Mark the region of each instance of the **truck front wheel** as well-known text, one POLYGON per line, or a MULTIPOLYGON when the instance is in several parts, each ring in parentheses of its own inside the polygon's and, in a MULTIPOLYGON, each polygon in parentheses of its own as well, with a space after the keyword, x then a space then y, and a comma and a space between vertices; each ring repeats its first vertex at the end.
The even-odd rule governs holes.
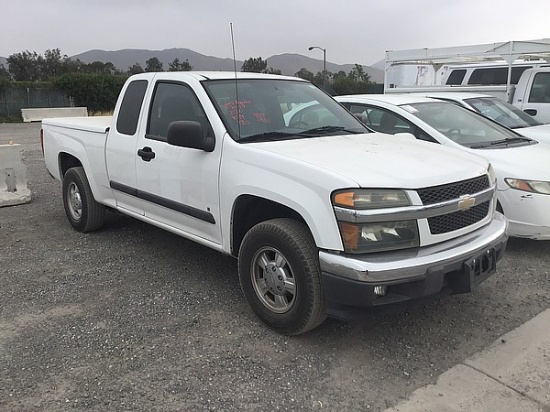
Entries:
POLYGON ((317 247, 307 226, 300 222, 290 219, 275 219, 257 224, 245 235, 239 251, 239 278, 244 295, 255 314, 266 324, 279 332, 289 335, 296 335, 313 329, 326 319, 326 306, 321 280, 317 247))
POLYGON ((69 221, 73 228, 81 232, 89 232, 99 229, 103 225, 105 212, 105 207, 95 201, 86 175, 82 167, 73 167, 66 172, 63 178, 63 198, 64 208, 69 221))

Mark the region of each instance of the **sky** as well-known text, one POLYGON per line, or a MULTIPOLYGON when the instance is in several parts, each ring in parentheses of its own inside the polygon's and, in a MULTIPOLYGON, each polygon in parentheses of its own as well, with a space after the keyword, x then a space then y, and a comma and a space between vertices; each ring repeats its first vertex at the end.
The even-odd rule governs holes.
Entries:
POLYGON ((323 51, 318 49, 308 50, 311 46, 326 49, 326 60, 333 63, 371 65, 384 59, 385 51, 424 48, 459 46, 521 40, 530 40, 550 37, 548 0, 344 0, 183 0, 0 0, 0 56, 6 57, 26 50, 43 54, 46 50, 59 48, 63 55, 73 56, 92 49, 110 50, 131 49, 160 50, 174 48, 187 48, 204 55, 225 58, 232 58, 231 25, 233 29, 236 59, 242 60, 257 56, 266 59, 271 56, 288 53, 323 59, 323 51))

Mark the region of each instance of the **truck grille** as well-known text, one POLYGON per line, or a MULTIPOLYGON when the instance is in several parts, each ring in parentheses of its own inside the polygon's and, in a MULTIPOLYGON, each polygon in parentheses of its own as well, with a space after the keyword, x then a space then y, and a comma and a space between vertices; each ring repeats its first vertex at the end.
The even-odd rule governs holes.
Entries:
POLYGON ((489 181, 487 175, 484 175, 476 178, 450 184, 421 189, 418 192, 423 204, 427 205, 445 201, 459 198, 464 195, 477 193, 490 187, 489 181))
POLYGON ((488 215, 490 202, 488 201, 470 208, 466 211, 459 211, 444 215, 430 218, 428 220, 429 227, 432 234, 440 234, 449 232, 463 228, 478 222, 488 215))
MULTIPOLYGON (((486 175, 463 181, 452 184, 437 186, 418 190, 418 193, 424 205, 427 205, 459 198, 464 195, 469 195, 477 193, 490 187, 488 177, 486 175)), ((485 218, 489 212, 490 201, 476 205, 465 211, 458 211, 444 215, 428 218, 428 225, 432 234, 442 234, 463 228, 476 223, 485 218)))

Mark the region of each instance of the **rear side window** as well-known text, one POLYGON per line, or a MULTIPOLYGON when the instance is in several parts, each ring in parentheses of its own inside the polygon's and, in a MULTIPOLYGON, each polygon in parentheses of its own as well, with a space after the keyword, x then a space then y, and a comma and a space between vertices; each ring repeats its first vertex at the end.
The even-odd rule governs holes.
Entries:
POLYGON ((118 115, 116 127, 118 133, 128 135, 134 135, 137 131, 139 116, 144 98, 147 89, 148 83, 146 80, 136 80, 129 84, 125 92, 118 115))
POLYGON ((453 70, 450 74, 446 82, 447 85, 461 85, 463 80, 466 73, 466 69, 461 69, 459 70, 453 70))
MULTIPOLYGON (((503 85, 507 84, 508 71, 508 67, 496 67, 492 68, 475 69, 472 73, 468 81, 468 85, 503 85)), ((533 66, 520 66, 518 67, 512 67, 511 84, 517 84, 522 73, 527 69, 533 66)))

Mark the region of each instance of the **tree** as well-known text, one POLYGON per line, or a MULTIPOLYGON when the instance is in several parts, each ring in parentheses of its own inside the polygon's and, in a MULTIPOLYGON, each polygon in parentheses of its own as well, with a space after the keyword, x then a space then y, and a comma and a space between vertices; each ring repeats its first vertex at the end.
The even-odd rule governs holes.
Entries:
POLYGON ((242 72, 249 72, 264 73, 267 68, 267 61, 265 61, 260 57, 256 58, 250 58, 244 61, 242 66, 241 69, 242 72))
POLYGON ((267 68, 267 60, 264 61, 261 57, 256 58, 251 58, 244 61, 240 71, 245 72, 252 72, 261 73, 274 74, 281 75, 281 70, 272 68, 272 67, 267 68))
POLYGON ((127 73, 130 75, 142 73, 144 72, 144 70, 140 64, 136 62, 131 66, 128 69, 127 73))
POLYGON ((305 68, 301 68, 298 72, 296 72, 294 76, 308 81, 313 82, 314 78, 314 74, 310 71, 305 68))
POLYGON ((145 72, 160 72, 164 71, 162 61, 161 63, 157 57, 153 57, 147 60, 146 59, 146 63, 145 72))
POLYGON ((30 52, 27 50, 22 52, 10 55, 7 59, 10 74, 15 81, 37 81, 41 80, 39 56, 36 52, 30 52))
POLYGON ((73 61, 68 56, 61 53, 60 49, 49 49, 45 51, 43 56, 35 52, 26 51, 14 54, 8 57, 9 72, 15 81, 46 81, 61 76, 66 73, 79 71, 84 64, 79 60, 73 61))
POLYGON ((337 95, 348 94, 368 93, 372 87, 372 82, 370 82, 370 76, 364 72, 363 66, 356 64, 347 75, 342 70, 333 76, 332 87, 333 92, 337 95))
POLYGON ((63 64, 70 59, 65 55, 62 56, 60 49, 56 48, 57 49, 49 49, 44 52, 44 57, 39 59, 41 76, 41 80, 45 80, 59 76, 63 74, 67 71, 67 65, 63 64))
POLYGON ((331 72, 327 71, 324 73, 319 71, 314 77, 313 82, 316 86, 327 91, 330 89, 331 80, 332 74, 331 72))
POLYGON ((175 58, 170 64, 169 62, 169 67, 168 71, 189 71, 193 70, 193 68, 190 64, 187 59, 184 62, 180 62, 178 58, 175 58))
POLYGON ((108 74, 69 73, 54 80, 54 85, 60 89, 64 90, 68 97, 73 98, 77 106, 86 106, 91 113, 102 112, 107 112, 114 109, 119 93, 126 79, 126 76, 116 76, 108 74))
POLYGON ((370 75, 364 72, 364 69, 362 65, 355 64, 355 66, 350 72, 349 77, 354 78, 357 82, 361 82, 366 83, 370 82, 370 75))
POLYGON ((264 73, 271 74, 281 75, 282 73, 280 69, 275 69, 271 67, 267 68, 269 69, 264 70, 263 74, 264 73))
POLYGON ((4 66, 5 65, 0 65, 0 80, 10 80, 11 78, 11 76, 9 72, 4 66))
POLYGON ((81 71, 87 73, 106 74, 117 75, 122 74, 119 69, 118 71, 112 62, 108 62, 95 61, 91 63, 86 64, 81 67, 81 71))

